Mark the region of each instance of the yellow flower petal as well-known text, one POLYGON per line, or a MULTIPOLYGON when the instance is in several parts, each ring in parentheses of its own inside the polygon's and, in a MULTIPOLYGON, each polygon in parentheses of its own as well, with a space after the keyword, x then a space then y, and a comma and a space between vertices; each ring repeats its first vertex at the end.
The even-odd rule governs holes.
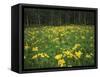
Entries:
POLYGON ((56 58, 57 60, 62 58, 62 54, 59 54, 55 56, 55 60, 56 58))
POLYGON ((58 66, 63 67, 65 63, 65 60, 64 59, 60 59, 59 61, 58 59, 58 66))
POLYGON ((76 50, 75 54, 77 58, 80 58, 82 54, 82 52, 80 51, 77 52, 76 50))

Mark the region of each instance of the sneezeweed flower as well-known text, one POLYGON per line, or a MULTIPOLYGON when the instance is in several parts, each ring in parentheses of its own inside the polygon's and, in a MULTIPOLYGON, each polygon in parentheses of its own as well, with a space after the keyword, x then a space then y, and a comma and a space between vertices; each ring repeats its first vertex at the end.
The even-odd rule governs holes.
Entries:
POLYGON ((45 57, 43 53, 39 53, 38 56, 43 57, 41 58, 45 57))
POLYGON ((60 59, 59 61, 58 59, 58 66, 63 67, 65 64, 65 60, 64 59, 60 59))
POLYGON ((68 51, 63 52, 64 54, 69 55, 71 54, 71 52, 67 50, 68 51))
POLYGON ((62 54, 59 54, 55 56, 55 59, 58 60, 62 58, 62 54))
POLYGON ((36 59, 38 56, 39 55, 36 55, 32 56, 32 59, 36 59))
POLYGON ((45 53, 39 53, 38 56, 43 57, 45 57, 49 58, 49 56, 45 53))
POLYGON ((73 53, 72 55, 71 51, 67 51, 69 50, 63 52, 65 57, 66 55, 67 57, 68 58, 72 58, 73 57, 73 53))
POLYGON ((45 53, 39 53, 37 54, 33 56, 32 55, 32 59, 41 58, 49 58, 49 56, 45 53))
POLYGON ((38 47, 34 47, 33 46, 32 51, 38 51, 38 47))
POLYGON ((80 58, 82 54, 82 52, 80 51, 77 52, 76 50, 75 55, 77 58, 80 58))
POLYGON ((45 53, 44 52, 44 56, 48 58, 50 57, 45 53))
POLYGON ((79 49, 81 45, 79 44, 75 44, 75 46, 71 49, 76 50, 78 47, 79 49))
POLYGON ((73 56, 72 52, 71 54, 66 57, 68 58, 72 58, 73 56))

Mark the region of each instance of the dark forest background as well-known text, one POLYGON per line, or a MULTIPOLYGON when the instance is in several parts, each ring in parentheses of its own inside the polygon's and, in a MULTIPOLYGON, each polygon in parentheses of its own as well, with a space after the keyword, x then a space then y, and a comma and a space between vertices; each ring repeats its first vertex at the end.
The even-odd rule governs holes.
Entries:
POLYGON ((59 27, 59 25, 74 24, 83 25, 81 24, 88 25, 94 25, 94 12, 92 11, 85 11, 71 10, 64 10, 50 9, 45 9, 31 8, 25 8, 24 11, 24 26, 28 26, 39 25, 43 26, 46 25, 50 26, 49 25, 55 26, 58 25, 59 27))

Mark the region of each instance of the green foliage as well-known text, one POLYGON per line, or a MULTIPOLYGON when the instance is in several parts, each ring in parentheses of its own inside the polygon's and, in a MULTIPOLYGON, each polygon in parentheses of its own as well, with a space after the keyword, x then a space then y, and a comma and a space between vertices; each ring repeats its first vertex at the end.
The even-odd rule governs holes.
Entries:
POLYGON ((94 63, 94 44, 94 28, 93 26, 83 25, 84 26, 78 25, 68 25, 64 26, 51 26, 33 27, 26 27, 24 31, 24 68, 27 69, 43 68, 58 67, 67 67, 82 66, 86 66, 93 65, 94 63))

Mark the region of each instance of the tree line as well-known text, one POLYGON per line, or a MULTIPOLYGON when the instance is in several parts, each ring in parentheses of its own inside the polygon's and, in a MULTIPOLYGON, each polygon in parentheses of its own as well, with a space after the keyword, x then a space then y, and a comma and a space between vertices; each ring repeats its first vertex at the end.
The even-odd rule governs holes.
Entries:
POLYGON ((66 10, 52 9, 46 9, 32 8, 25 8, 24 11, 24 25, 26 26, 39 25, 43 26, 44 25, 50 25, 54 26, 58 25, 59 27, 59 25, 74 24, 81 24, 90 25, 94 25, 94 12, 92 11, 86 11, 72 10, 66 10))

